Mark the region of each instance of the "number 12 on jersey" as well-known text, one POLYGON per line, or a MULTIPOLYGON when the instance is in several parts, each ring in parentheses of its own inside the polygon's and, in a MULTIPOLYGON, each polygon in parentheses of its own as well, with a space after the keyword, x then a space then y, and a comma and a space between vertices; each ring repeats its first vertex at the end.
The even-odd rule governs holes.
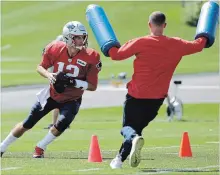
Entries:
MULTIPOLYGON (((67 73, 66 75, 70 77, 77 77, 79 74, 79 69, 76 65, 72 65, 70 64, 66 66, 66 70, 72 71, 72 73, 67 73)), ((64 64, 65 63, 61 62, 56 63, 58 64, 58 71, 59 71, 63 72, 64 68, 64 64)))

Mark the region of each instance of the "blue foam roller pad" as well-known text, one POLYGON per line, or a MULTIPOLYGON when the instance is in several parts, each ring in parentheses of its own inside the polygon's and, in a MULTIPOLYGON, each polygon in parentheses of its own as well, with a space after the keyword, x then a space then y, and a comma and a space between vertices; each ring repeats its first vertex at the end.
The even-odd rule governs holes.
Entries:
POLYGON ((108 19, 102 7, 92 4, 88 6, 86 10, 86 18, 93 32, 101 50, 105 56, 109 57, 109 56, 108 52, 110 48, 115 47, 120 47, 120 44, 116 37, 116 36, 108 19))
POLYGON ((196 39, 203 36, 207 38, 207 42, 205 47, 208 48, 212 46, 215 40, 215 37, 218 23, 219 19, 219 6, 216 2, 210 1, 205 3, 204 4, 201 10, 199 19, 197 27, 195 39, 196 39))

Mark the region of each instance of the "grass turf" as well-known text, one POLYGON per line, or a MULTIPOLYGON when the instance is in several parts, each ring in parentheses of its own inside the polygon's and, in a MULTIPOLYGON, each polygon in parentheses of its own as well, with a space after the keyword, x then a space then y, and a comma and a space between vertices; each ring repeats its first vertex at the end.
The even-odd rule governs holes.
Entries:
MULTIPOLYGON (((81 110, 69 129, 59 138, 49 146, 46 152, 45 159, 31 159, 33 150, 37 142, 42 139, 48 131, 41 129, 51 123, 51 118, 50 114, 41 120, 33 129, 12 145, 4 155, 2 162, 2 174, 20 175, 23 174, 31 175, 44 174, 133 174, 149 174, 153 173, 162 174, 213 174, 219 174, 219 121, 218 117, 219 107, 217 104, 197 104, 193 105, 184 105, 185 113, 182 121, 167 122, 165 115, 165 106, 162 107, 156 119, 145 129, 143 133, 145 139, 145 143, 142 154, 143 159, 138 168, 130 168, 127 161, 123 164, 123 169, 119 170, 111 170, 109 166, 110 161, 116 155, 122 141, 123 140, 120 132, 122 117, 122 107, 87 109, 81 110), (103 163, 88 163, 87 159, 91 137, 93 134, 97 135, 102 153, 103 159, 103 163), (184 131, 188 131, 193 154, 193 158, 179 158, 178 155, 182 134, 184 131), (16 169, 9 169, 14 167, 16 169)), ((6 137, 10 130, 17 122, 22 121, 28 112, 15 111, 12 113, 3 113, 1 127, 2 135, 2 139, 6 137)))

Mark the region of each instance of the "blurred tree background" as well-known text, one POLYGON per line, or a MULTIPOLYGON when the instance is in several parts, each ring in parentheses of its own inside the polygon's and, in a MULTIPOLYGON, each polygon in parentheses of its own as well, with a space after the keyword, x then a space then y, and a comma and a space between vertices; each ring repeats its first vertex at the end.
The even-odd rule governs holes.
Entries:
POLYGON ((184 20, 187 25, 191 26, 196 27, 198 22, 201 8, 204 2, 202 1, 189 1, 183 0, 182 2, 182 6, 184 9, 184 20))

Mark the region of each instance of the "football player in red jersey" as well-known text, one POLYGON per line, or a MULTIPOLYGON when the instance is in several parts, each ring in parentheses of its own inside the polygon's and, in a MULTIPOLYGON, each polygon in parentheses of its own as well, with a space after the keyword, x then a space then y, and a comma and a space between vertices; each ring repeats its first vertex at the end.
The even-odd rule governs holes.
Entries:
POLYGON ((56 123, 49 131, 47 135, 39 142, 38 142, 33 155, 33 158, 43 158, 47 145, 49 144, 65 131, 77 114, 81 104, 82 96, 85 90, 94 91, 96 90, 98 82, 98 74, 101 69, 101 63, 99 53, 91 48, 87 48, 88 40, 88 34, 83 24, 77 21, 70 21, 63 28, 63 32, 62 34, 65 42, 59 41, 54 41, 48 45, 44 49, 42 61, 37 67, 37 72, 41 75, 49 80, 50 86, 44 89, 37 94, 37 101, 33 106, 28 117, 22 122, 17 124, 6 138, 1 144, 1 156, 5 152, 9 145, 10 145, 35 125, 38 121, 52 110, 58 108, 60 112, 60 114, 56 123), (52 66, 54 66, 53 72, 49 72, 47 69, 52 66))
POLYGON ((161 12, 153 12, 149 18, 149 23, 150 35, 141 37, 131 40, 123 45, 119 48, 113 47, 109 50, 109 54, 112 60, 123 60, 135 55, 136 57, 133 64, 134 72, 132 79, 127 85, 128 93, 124 104, 123 125, 121 132, 121 134, 125 137, 118 154, 109 165, 114 169, 122 167, 122 164, 129 155, 129 165, 136 168, 139 164, 141 159, 140 153, 145 141, 142 136, 142 131, 157 115, 158 111, 163 103, 164 99, 167 95, 168 90, 171 78, 176 67, 183 56, 193 54, 202 51, 205 46, 207 39, 203 37, 201 37, 193 41, 189 41, 174 37, 168 37, 163 34, 166 23, 166 16, 161 12))

